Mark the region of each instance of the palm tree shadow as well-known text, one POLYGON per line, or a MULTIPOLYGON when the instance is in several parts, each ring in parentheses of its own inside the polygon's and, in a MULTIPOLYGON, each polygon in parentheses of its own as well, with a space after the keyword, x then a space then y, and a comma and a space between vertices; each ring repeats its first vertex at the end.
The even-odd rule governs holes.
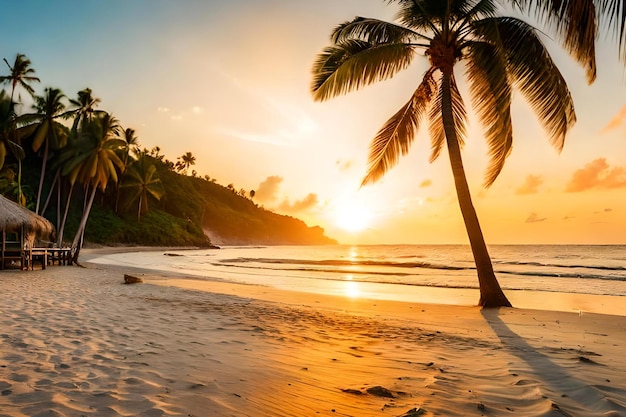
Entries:
MULTIPOLYGON (((482 309, 481 313, 508 352, 516 356, 529 367, 528 368, 542 388, 544 397, 552 401, 552 408, 558 415, 569 416, 586 415, 619 416, 626 415, 626 407, 612 400, 598 387, 576 378, 576 375, 554 362, 550 357, 531 345, 522 337, 513 331, 500 317, 500 309, 482 309)), ((582 366, 603 366, 580 356, 575 359, 580 361, 582 366)), ((626 391, 622 390, 622 395, 626 395, 626 391)))

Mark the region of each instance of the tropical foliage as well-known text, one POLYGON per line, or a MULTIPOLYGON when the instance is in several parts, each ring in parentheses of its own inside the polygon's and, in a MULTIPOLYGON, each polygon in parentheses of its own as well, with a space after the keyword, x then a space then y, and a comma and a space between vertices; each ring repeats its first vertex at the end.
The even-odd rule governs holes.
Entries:
MULTIPOLYGON (((461 153, 466 133, 466 105, 459 88, 455 70, 463 63, 474 109, 484 128, 491 163, 486 174, 485 185, 489 186, 495 181, 512 149, 513 131, 511 116, 512 91, 516 89, 525 97, 545 128, 549 140, 559 150, 563 147, 565 136, 576 119, 573 102, 566 83, 542 42, 541 32, 517 17, 500 16, 503 3, 509 3, 521 10, 535 13, 561 36, 565 47, 587 70, 588 81, 592 82, 596 77, 595 46, 597 18, 594 2, 581 0, 562 1, 430 0, 391 0, 399 9, 394 23, 372 18, 358 17, 337 26, 331 33, 331 45, 323 50, 314 63, 311 90, 315 100, 322 101, 391 77, 410 66, 417 57, 427 57, 429 66, 407 102, 380 129, 370 146, 369 166, 362 184, 376 182, 407 153, 424 118, 428 120, 431 143, 431 161, 436 160, 446 146, 449 157, 460 207, 475 260, 481 295, 479 304, 483 306, 510 306, 496 279, 467 183, 461 153)), ((598 2, 604 12, 619 11, 618 2, 598 2)), ((624 41, 624 17, 622 12, 618 28, 624 41)), ((610 15, 613 21, 619 14, 610 15)))
POLYGON ((319 228, 309 228, 300 221, 263 210, 247 199, 218 184, 206 174, 202 180, 194 169, 191 178, 185 174, 197 161, 191 152, 184 153, 175 163, 165 158, 159 146, 142 150, 135 129, 122 127, 119 121, 109 113, 99 109, 100 101, 89 87, 79 91, 74 99, 69 99, 59 88, 47 87, 39 96, 30 84, 39 81, 26 56, 18 54, 13 65, 8 64, 9 74, 0 78, 8 87, 0 91, 0 193, 38 212, 52 221, 56 228, 55 245, 66 245, 71 242, 76 260, 84 241, 106 244, 184 245, 207 246, 212 245, 203 228, 214 227, 222 239, 232 242, 267 243, 331 243, 319 228), (22 102, 14 100, 14 92, 21 89, 32 95, 33 106, 25 110, 22 102), (235 213, 240 209, 245 211, 239 215, 235 213))

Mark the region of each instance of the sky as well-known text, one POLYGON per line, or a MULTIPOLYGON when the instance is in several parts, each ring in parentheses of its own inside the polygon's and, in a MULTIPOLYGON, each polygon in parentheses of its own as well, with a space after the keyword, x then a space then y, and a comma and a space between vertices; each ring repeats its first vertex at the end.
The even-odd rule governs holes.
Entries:
MULTIPOLYGON (((222 185, 233 184, 236 189, 255 190, 254 201, 268 209, 304 220, 310 226, 321 225, 328 235, 345 244, 467 243, 446 152, 429 164, 430 144, 427 128, 421 128, 410 151, 381 181, 361 188, 367 164, 368 146, 380 127, 408 100, 427 67, 427 59, 419 56, 411 67, 390 79, 324 102, 314 102, 310 92, 311 68, 317 54, 328 44, 331 30, 338 24, 359 15, 393 20, 397 8, 382 0, 227 0, 89 0, 0 0, 0 55, 12 63, 17 52, 27 55, 42 82, 33 86, 40 95, 45 87, 60 88, 69 98, 88 86, 101 101, 100 108, 113 114, 125 128, 134 128, 143 148, 157 147, 171 161, 189 151, 195 155, 197 176, 209 176, 222 185)), ((486 241, 490 244, 626 244, 626 75, 624 63, 619 61, 617 45, 609 35, 598 40, 598 78, 589 86, 583 70, 546 35, 544 40, 566 80, 574 98, 578 122, 569 133, 561 153, 554 150, 522 94, 514 93, 512 114, 514 129, 514 149, 496 183, 486 190, 482 186, 488 159, 482 129, 470 110, 468 134, 463 153, 466 172, 486 241)), ((471 100, 462 81, 460 88, 469 110, 471 100)), ((458 79, 463 77, 462 66, 456 70, 458 79)), ((0 73, 7 74, 9 68, 0 66, 0 73)))

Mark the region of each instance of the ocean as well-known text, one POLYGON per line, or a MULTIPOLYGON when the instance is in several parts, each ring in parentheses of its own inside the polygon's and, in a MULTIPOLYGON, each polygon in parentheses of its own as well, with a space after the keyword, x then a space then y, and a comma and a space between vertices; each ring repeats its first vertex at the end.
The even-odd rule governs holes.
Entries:
MULTIPOLYGON (((89 262, 107 264, 190 275, 198 278, 277 287, 283 289, 406 301, 418 290, 428 288, 478 289, 478 285, 471 250, 467 245, 330 245, 326 246, 233 246, 207 250, 166 250, 101 254, 91 258, 89 262)), ((503 289, 581 294, 626 296, 626 245, 494 245, 489 247, 495 272, 503 289)))

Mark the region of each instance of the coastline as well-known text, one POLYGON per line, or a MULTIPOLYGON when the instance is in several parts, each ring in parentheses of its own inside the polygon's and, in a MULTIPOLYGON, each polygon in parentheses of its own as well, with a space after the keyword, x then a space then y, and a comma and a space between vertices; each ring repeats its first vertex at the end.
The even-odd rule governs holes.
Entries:
POLYGON ((143 274, 144 284, 122 285, 124 269, 83 261, 86 267, 50 267, 43 271, 1 271, 0 310, 3 326, 0 342, 0 415, 21 416, 49 415, 238 416, 432 416, 513 415, 536 416, 626 416, 626 362, 622 351, 626 340, 626 317, 602 314, 523 309, 482 310, 472 306, 399 302, 293 292, 258 286, 186 279, 177 274, 143 274))
MULTIPOLYGON (((437 304, 474 307, 479 299, 479 289, 426 286, 405 286, 400 294, 397 290, 397 286, 392 284, 323 280, 309 281, 304 285, 292 285, 276 282, 272 288, 263 284, 257 285, 267 290, 259 294, 268 293, 271 288, 288 292, 335 296, 341 298, 414 303, 437 304)), ((505 293, 515 308, 537 310, 546 310, 581 314, 590 313, 626 316, 626 297, 618 296, 550 291, 518 290, 506 289, 505 293)), ((170 285, 211 292, 220 291, 216 283, 223 282, 219 278, 189 274, 178 271, 163 271, 125 265, 114 265, 110 263, 97 263, 100 267, 163 278, 170 285)), ((160 252, 194 250, 198 248, 162 247, 104 247, 82 250, 81 259, 87 263, 101 255, 141 251, 160 252)), ((258 286, 254 284, 240 284, 239 291, 244 291, 248 288, 258 286)))

